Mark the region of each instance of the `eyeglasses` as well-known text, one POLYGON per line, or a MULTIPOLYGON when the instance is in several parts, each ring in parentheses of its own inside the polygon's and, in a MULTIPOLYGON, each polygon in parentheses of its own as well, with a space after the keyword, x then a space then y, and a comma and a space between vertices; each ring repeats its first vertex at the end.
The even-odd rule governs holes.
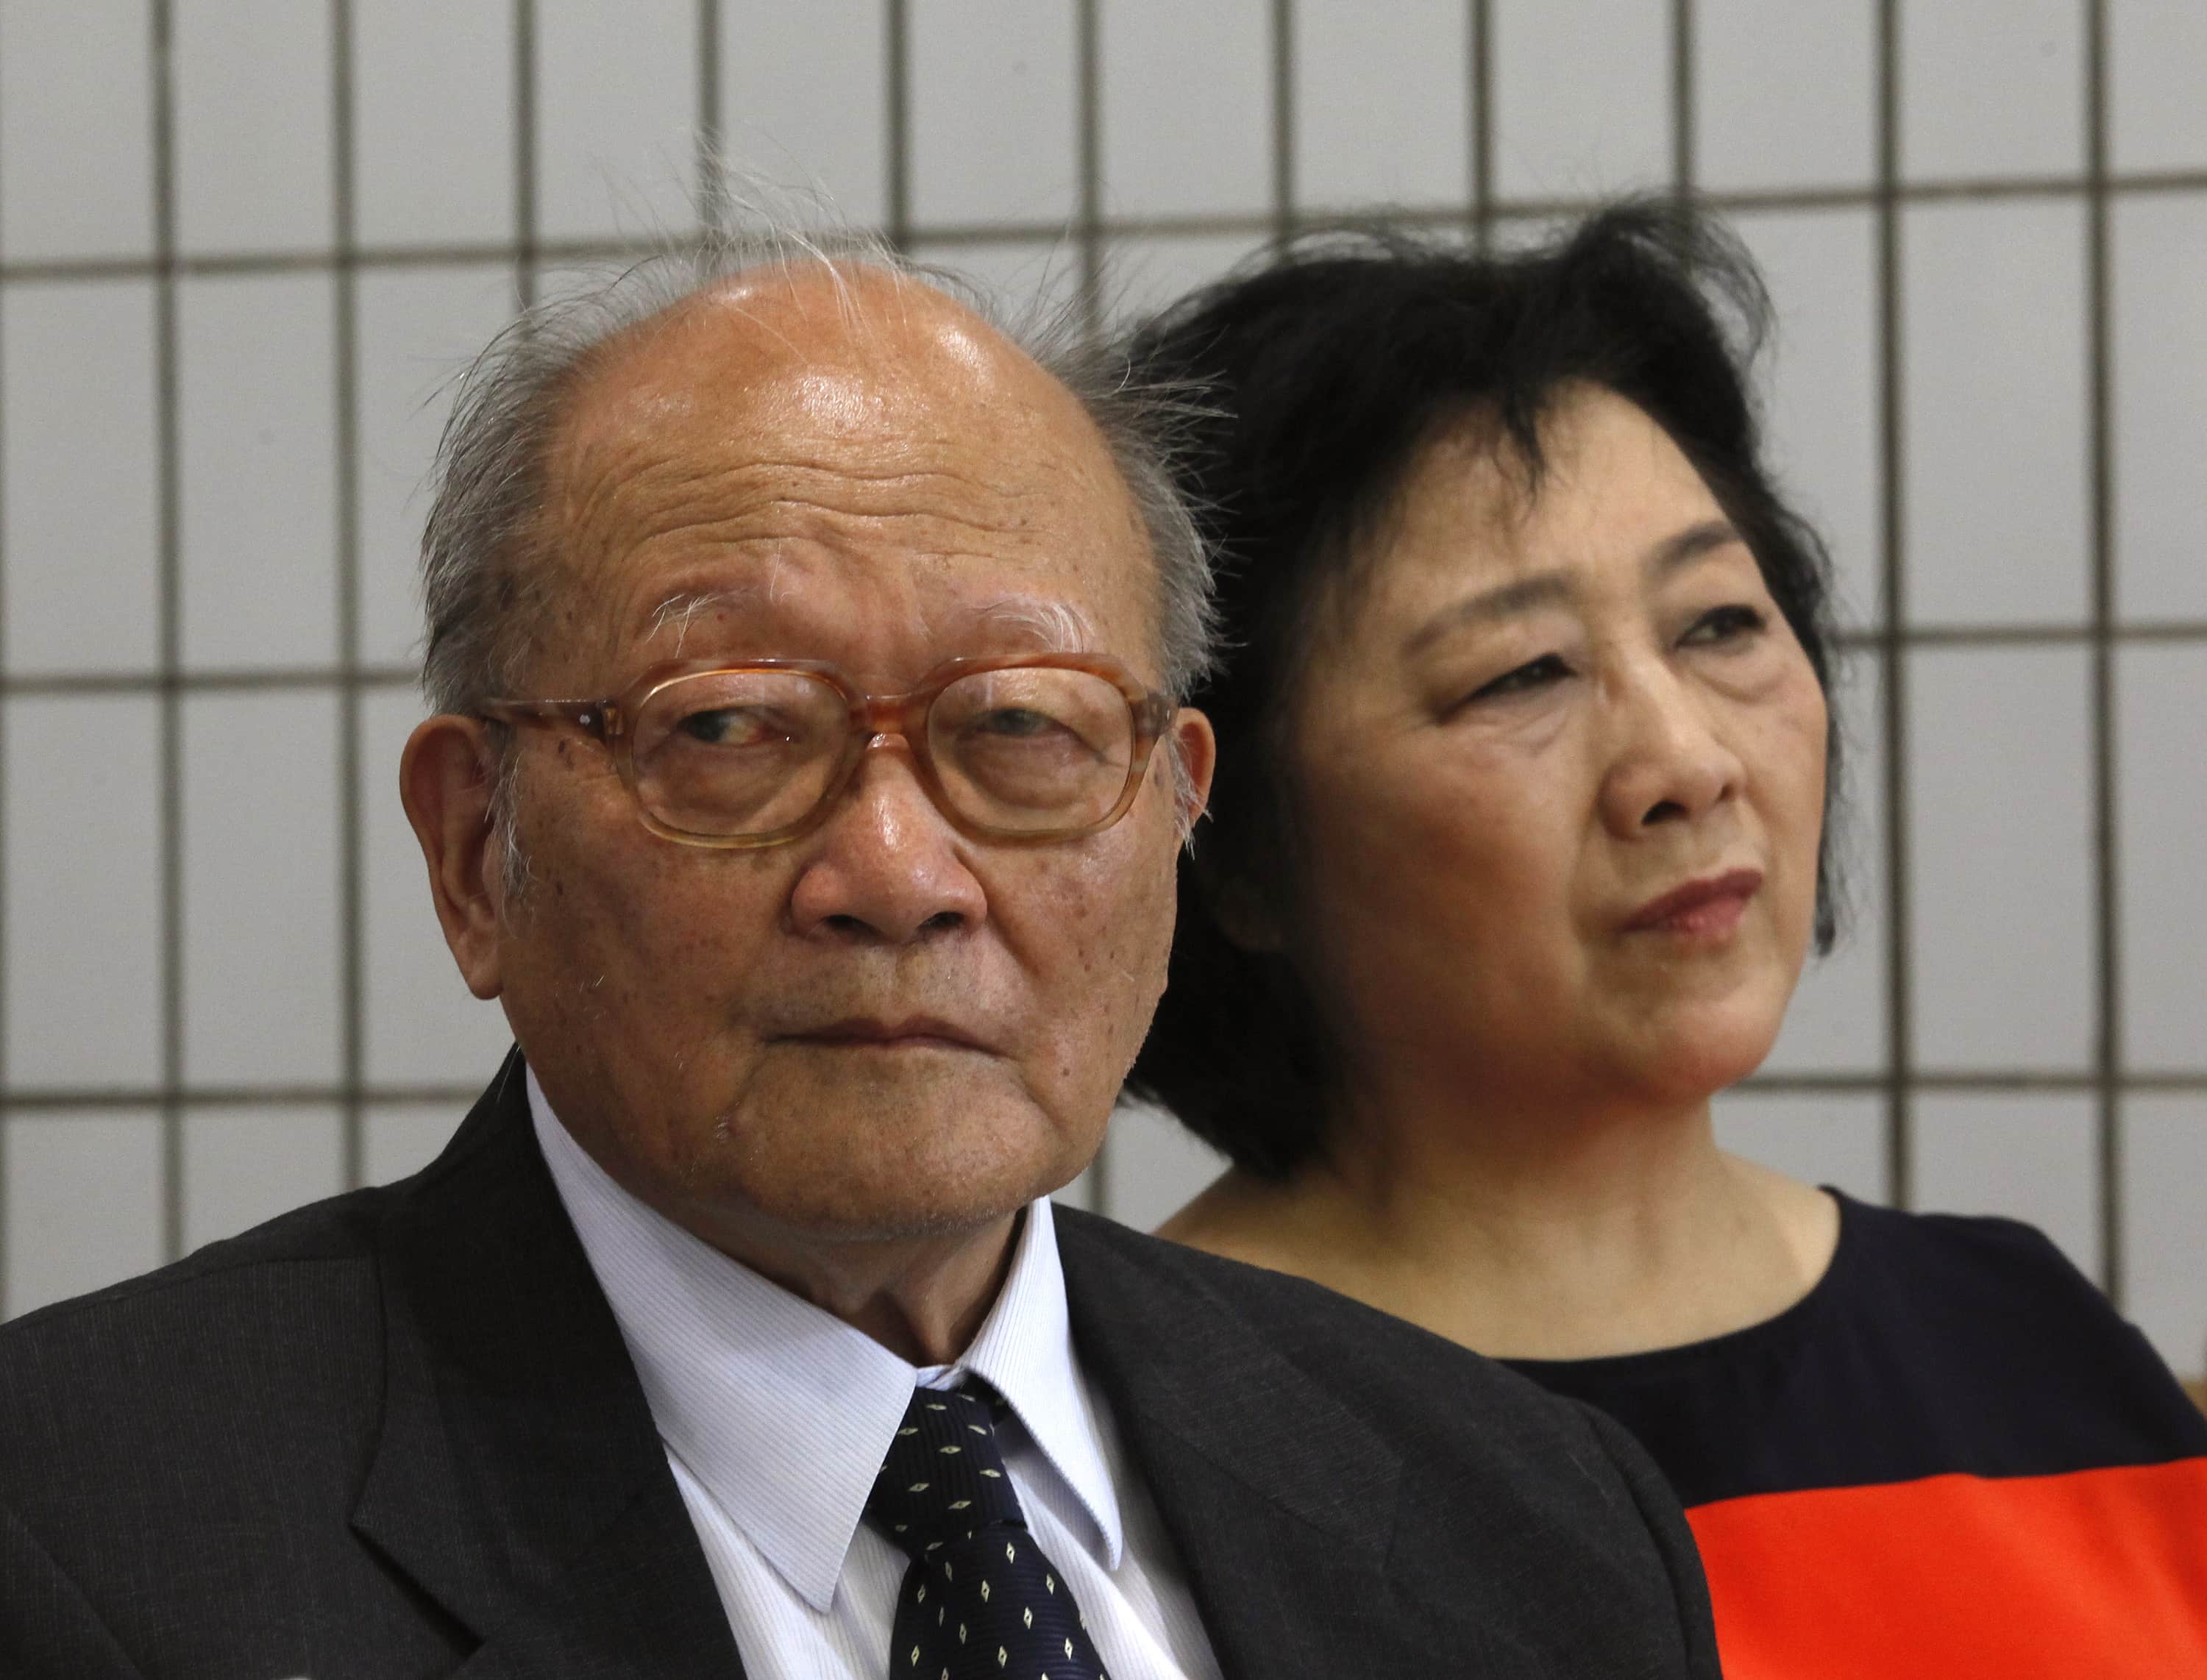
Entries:
POLYGON ((939 809, 968 836, 1020 845, 1076 840, 1112 826, 1132 804, 1153 749, 1177 709, 1168 697, 1145 689, 1117 661, 1104 655, 1040 655, 948 661, 906 695, 861 695, 834 666, 806 661, 765 660, 734 666, 688 662, 654 667, 617 697, 602 700, 490 700, 480 715, 510 726, 573 726, 606 745, 648 828, 673 841, 714 847, 763 847, 797 839, 817 827, 855 773, 871 739, 898 733, 909 745, 916 774, 939 809))

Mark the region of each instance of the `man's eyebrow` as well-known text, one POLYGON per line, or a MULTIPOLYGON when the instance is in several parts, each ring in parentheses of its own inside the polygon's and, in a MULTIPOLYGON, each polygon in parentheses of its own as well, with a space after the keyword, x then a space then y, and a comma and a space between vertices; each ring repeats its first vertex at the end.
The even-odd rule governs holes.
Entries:
MULTIPOLYGON (((1448 632, 1474 624, 1492 624, 1540 607, 1573 601, 1578 594, 1575 583, 1566 571, 1557 570, 1503 583, 1447 606, 1431 616, 1403 641, 1403 655, 1414 655, 1448 632)), ((1729 520, 1720 518, 1697 523, 1658 543, 1643 563, 1651 581, 1661 581, 1712 552, 1744 541, 1729 520)))
MULTIPOLYGON (((1098 646, 1094 623, 1080 607, 1067 601, 1026 596, 1007 596, 988 603, 973 616, 981 629, 1026 636, 1045 651, 1069 653, 1092 650, 1098 646)), ((753 609, 775 604, 776 593, 771 583, 746 581, 720 588, 678 591, 656 602, 649 614, 646 634, 656 637, 672 629, 677 632, 677 655, 691 623, 701 613, 724 608, 753 609)))
POLYGON ((1042 644, 1046 651, 1068 653, 1091 650, 1097 646, 1093 622, 1078 607, 1066 601, 1014 596, 1001 599, 987 606, 978 616, 980 625, 1026 633, 1042 644))
POLYGON ((701 613, 724 607, 751 607, 771 601, 772 587, 748 582, 720 588, 679 591, 658 601, 650 611, 645 633, 647 637, 660 635, 672 628, 677 631, 677 652, 691 623, 701 613))

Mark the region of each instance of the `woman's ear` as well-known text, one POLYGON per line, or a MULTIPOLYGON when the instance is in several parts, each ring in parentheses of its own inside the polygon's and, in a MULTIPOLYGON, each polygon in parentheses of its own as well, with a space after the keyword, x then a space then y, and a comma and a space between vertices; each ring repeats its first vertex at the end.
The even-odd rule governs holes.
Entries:
POLYGON ((1242 876, 1217 883, 1208 896, 1213 916, 1230 942, 1241 949, 1257 953, 1277 954, 1284 948, 1285 942, 1266 895, 1253 883, 1242 876))
POLYGON ((1284 949, 1286 942, 1280 918, 1273 908, 1273 894, 1244 870, 1229 874, 1222 870, 1215 845, 1197 844, 1189 858, 1205 906, 1229 942, 1238 948, 1253 953, 1276 954, 1284 949))

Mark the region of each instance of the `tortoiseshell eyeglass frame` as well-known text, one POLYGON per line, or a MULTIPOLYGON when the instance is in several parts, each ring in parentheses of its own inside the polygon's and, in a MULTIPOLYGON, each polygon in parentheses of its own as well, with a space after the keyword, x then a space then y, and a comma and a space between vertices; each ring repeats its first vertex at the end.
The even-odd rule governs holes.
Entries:
POLYGON ((1169 697, 1145 687, 1117 660, 1098 654, 1037 654, 957 658, 934 667, 916 688, 899 695, 862 693, 836 666, 824 661, 776 659, 677 661, 654 665, 616 697, 591 700, 489 699, 478 708, 478 717, 511 726, 573 727, 606 747, 648 830, 673 842, 711 848, 753 850, 798 840, 821 825, 852 780, 872 740, 894 733, 906 741, 916 774, 940 813, 967 837, 1013 846, 1062 843, 1099 833, 1117 822, 1132 805, 1155 749, 1179 710, 1169 697), (759 834, 714 834, 679 828, 653 813, 640 791, 633 752, 632 722, 655 696, 671 685, 705 675, 748 672, 798 673, 819 680, 836 691, 846 702, 848 730, 841 753, 816 803, 797 822, 759 834), (955 807, 934 763, 925 725, 930 707, 943 691, 962 678, 993 671, 1051 667, 1091 674, 1113 685, 1127 702, 1133 737, 1125 784, 1104 816, 1079 826, 1042 830, 1001 828, 978 822, 955 807))

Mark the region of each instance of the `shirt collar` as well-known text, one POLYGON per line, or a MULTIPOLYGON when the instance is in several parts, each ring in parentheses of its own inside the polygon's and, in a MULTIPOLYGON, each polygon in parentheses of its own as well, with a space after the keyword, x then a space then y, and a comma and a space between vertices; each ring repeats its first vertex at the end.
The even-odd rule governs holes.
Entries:
POLYGON ((556 1120, 531 1069, 526 1079, 532 1121, 545 1162, 628 1347, 662 1441, 796 1593, 821 1612, 829 1608, 871 1486, 916 1384, 948 1385, 969 1371, 1000 1391, 1047 1463, 1092 1520, 1107 1568, 1118 1567, 1124 1542, 1120 1512, 1096 1421, 1074 1359, 1050 1201, 1028 1205, 1007 1279, 966 1355, 948 1368, 922 1372, 856 1329, 743 1266, 642 1203, 609 1178, 556 1120))

